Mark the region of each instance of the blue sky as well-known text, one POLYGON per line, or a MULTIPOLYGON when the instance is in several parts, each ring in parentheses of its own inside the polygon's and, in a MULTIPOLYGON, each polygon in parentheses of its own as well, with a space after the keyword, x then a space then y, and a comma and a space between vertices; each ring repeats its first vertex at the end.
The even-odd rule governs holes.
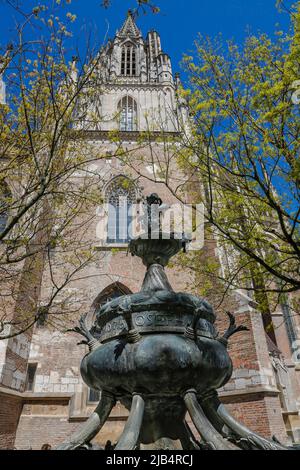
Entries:
MULTIPOLYGON (((249 30, 253 32, 262 31, 270 34, 274 32, 276 23, 280 23, 285 30, 287 26, 287 15, 278 13, 275 4, 275 0, 153 0, 161 9, 161 13, 156 15, 150 13, 138 19, 138 24, 144 33, 151 29, 155 29, 160 32, 164 49, 172 57, 174 71, 178 70, 180 61, 184 52, 189 53, 193 47, 193 43, 199 31, 204 35, 215 36, 221 32, 225 39, 235 38, 236 42, 241 43, 249 30)), ((72 0, 71 6, 66 9, 76 14, 78 18, 74 27, 76 36, 83 37, 85 30, 93 29, 97 42, 102 43, 109 22, 109 36, 113 36, 124 20, 127 10, 135 5, 134 0, 112 0, 112 7, 106 10, 101 7, 101 0, 72 0)), ((0 45, 4 46, 9 40, 14 22, 14 13, 0 0, 0 45)), ((24 4, 27 9, 38 4, 38 0, 25 0, 24 4)), ((45 0, 39 3, 51 4, 53 0, 45 0)))

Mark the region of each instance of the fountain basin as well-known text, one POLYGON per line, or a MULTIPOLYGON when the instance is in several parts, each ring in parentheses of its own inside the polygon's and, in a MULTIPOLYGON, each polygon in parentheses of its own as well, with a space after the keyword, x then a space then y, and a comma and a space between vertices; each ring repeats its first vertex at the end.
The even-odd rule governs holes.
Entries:
POLYGON ((210 390, 219 388, 230 379, 232 372, 232 362, 224 345, 217 340, 203 337, 197 337, 196 342, 182 335, 166 334, 143 335, 139 342, 131 344, 125 339, 115 339, 101 345, 84 358, 81 365, 81 373, 84 380, 90 388, 107 391, 121 397, 127 394, 140 393, 144 395, 167 395, 180 396, 188 389, 195 389, 200 395, 210 390))

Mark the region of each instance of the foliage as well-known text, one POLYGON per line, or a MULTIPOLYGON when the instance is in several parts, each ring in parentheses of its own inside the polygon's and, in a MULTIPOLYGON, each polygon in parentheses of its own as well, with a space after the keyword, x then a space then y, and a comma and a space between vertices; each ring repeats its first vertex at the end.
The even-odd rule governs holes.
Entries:
MULTIPOLYGON (((101 200, 102 179, 93 167, 105 156, 86 141, 80 123, 87 116, 83 103, 93 99, 96 90, 101 91, 101 80, 97 72, 102 57, 87 43, 84 52, 70 60, 66 53, 72 33, 72 23, 77 19, 70 11, 61 19, 60 10, 64 2, 57 1, 50 7, 40 5, 26 15, 17 28, 16 38, 2 58, 1 62, 9 94, 5 104, 0 104, 0 183, 1 187, 0 216, 2 223, 0 234, 0 270, 1 282, 0 305, 0 339, 14 336, 31 328, 41 315, 47 313, 50 322, 62 326, 68 313, 78 312, 81 307, 69 290, 74 279, 85 275, 87 267, 96 260, 100 262, 99 256, 95 251, 94 222, 97 206, 101 200), (47 285, 46 298, 40 299, 42 283, 47 285)), ((89 113, 89 126, 100 125, 101 116, 89 113)))
MULTIPOLYGON (((147 13, 148 10, 155 14, 160 12, 160 8, 150 0, 133 0, 136 5, 134 11, 133 10, 134 15, 137 15, 141 13, 147 13)), ((112 0, 103 0, 102 4, 105 8, 109 8, 112 4, 112 0)))
MULTIPOLYGON (((284 293, 299 291, 300 285, 300 195, 299 191, 300 109, 293 98, 295 94, 295 84, 300 76, 300 2, 290 8, 291 26, 289 32, 277 31, 275 40, 263 34, 249 36, 242 48, 230 41, 224 47, 221 36, 214 40, 198 37, 194 56, 185 56, 184 65, 189 75, 189 89, 181 91, 182 98, 186 100, 195 123, 191 133, 184 136, 184 148, 179 163, 188 172, 196 172, 201 183, 194 191, 194 200, 202 201, 206 208, 206 220, 214 229, 214 233, 222 258, 222 271, 215 276, 229 285, 254 291, 263 310, 273 297, 265 293, 278 293, 281 301, 284 293)), ((192 255, 191 266, 195 265, 196 259, 192 255)))

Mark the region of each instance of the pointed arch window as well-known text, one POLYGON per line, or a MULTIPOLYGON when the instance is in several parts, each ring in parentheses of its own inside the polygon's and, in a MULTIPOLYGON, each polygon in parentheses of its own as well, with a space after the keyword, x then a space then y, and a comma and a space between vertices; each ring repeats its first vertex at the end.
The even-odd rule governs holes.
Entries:
POLYGON ((0 233, 3 233, 7 225, 8 220, 9 216, 9 200, 11 196, 11 194, 6 183, 2 182, 1 184, 0 182, 0 233))
POLYGON ((121 176, 114 179, 109 185, 106 190, 106 200, 108 204, 107 240, 107 243, 112 244, 125 244, 129 242, 132 237, 132 229, 131 224, 133 220, 132 214, 133 212, 133 206, 136 202, 136 190, 134 185, 130 179, 121 176))
MULTIPOLYGON (((112 300, 122 296, 132 294, 132 291, 128 287, 123 284, 119 282, 115 282, 104 289, 97 297, 94 301, 92 307, 95 312, 104 305, 112 300)), ((101 396, 101 392, 97 390, 89 388, 87 398, 87 404, 93 404, 99 402, 101 396)), ((95 330, 93 334, 97 335, 97 330, 95 330)))
POLYGON ((124 76, 136 76, 137 68, 137 59, 136 48, 133 44, 129 43, 131 44, 127 44, 122 47, 121 62, 121 75, 124 76))
POLYGON ((96 310, 100 308, 108 302, 117 298, 123 296, 130 294, 132 294, 132 291, 125 285, 119 282, 114 282, 114 283, 105 288, 96 298, 93 303, 93 309, 96 310))
POLYGON ((118 109, 120 117, 120 131, 137 131, 137 103, 131 96, 126 96, 119 102, 118 109))

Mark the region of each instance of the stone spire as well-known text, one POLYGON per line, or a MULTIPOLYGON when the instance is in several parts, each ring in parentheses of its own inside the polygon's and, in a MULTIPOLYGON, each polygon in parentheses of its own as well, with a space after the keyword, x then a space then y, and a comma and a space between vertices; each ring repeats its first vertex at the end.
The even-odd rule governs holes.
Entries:
POLYGON ((118 31, 117 36, 125 38, 125 37, 129 37, 138 38, 142 36, 141 32, 138 28, 135 22, 132 11, 130 10, 129 9, 127 17, 120 31, 118 31))

